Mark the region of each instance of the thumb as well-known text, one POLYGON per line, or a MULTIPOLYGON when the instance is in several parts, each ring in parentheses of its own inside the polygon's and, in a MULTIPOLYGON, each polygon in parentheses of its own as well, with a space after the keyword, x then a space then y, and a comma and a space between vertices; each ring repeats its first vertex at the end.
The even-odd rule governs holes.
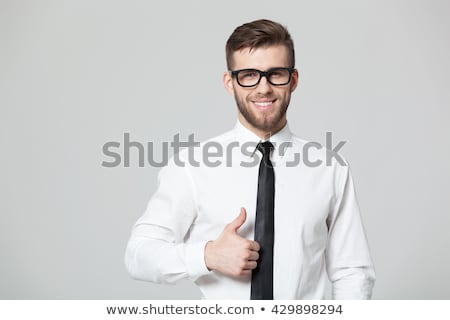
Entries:
POLYGON ((235 232, 236 233, 239 228, 245 223, 247 215, 246 210, 246 209, 242 207, 240 211, 240 213, 231 223, 226 226, 226 229, 229 231, 235 232))

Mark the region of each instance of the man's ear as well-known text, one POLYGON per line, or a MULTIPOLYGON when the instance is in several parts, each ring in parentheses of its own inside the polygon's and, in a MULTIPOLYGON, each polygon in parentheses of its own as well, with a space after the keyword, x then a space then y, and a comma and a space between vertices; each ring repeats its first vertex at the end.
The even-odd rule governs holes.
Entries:
POLYGON ((223 77, 223 83, 225 87, 225 88, 229 93, 230 95, 234 96, 233 77, 232 79, 231 73, 227 71, 228 72, 224 72, 223 77))
POLYGON ((299 74, 297 69, 296 68, 292 74, 291 83, 291 92, 293 92, 297 87, 299 80, 299 74))

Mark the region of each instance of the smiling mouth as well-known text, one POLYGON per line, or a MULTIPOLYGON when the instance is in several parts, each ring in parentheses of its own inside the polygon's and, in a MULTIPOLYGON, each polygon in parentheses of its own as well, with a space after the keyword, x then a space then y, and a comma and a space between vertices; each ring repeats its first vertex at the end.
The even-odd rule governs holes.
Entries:
POLYGON ((269 101, 253 101, 253 102, 258 108, 263 109, 267 109, 269 108, 274 104, 275 100, 271 100, 269 101))

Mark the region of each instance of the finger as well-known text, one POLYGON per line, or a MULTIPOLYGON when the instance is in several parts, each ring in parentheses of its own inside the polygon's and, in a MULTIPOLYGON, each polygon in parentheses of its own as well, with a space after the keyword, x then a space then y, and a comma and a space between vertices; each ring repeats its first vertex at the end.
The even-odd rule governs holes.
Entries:
POLYGON ((252 270, 256 268, 257 266, 257 262, 255 261, 248 261, 245 265, 244 270, 252 270))
POLYGON ((247 270, 242 270, 240 274, 240 276, 250 276, 252 272, 252 268, 251 270, 249 269, 247 270))
POLYGON ((249 240, 249 244, 248 248, 251 250, 255 251, 259 251, 260 250, 260 246, 258 242, 249 240))
POLYGON ((236 233, 239 228, 245 223, 247 215, 246 212, 245 208, 241 208, 240 214, 229 224, 226 227, 227 230, 232 231, 236 233))
POLYGON ((251 261, 257 261, 259 258, 259 253, 256 251, 250 251, 249 257, 248 260, 251 261))

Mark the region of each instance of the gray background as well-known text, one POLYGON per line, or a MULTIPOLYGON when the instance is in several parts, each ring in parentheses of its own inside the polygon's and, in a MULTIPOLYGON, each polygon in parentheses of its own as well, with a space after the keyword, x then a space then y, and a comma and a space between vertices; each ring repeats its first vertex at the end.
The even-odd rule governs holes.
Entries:
MULTIPOLYGON (((192 132, 200 141, 232 128, 236 117, 234 101, 224 90, 221 81, 225 68, 224 43, 236 25, 262 17, 274 19, 288 26, 295 41, 300 83, 293 97, 288 115, 291 129, 305 139, 324 142, 326 131, 332 131, 336 140, 348 140, 342 152, 350 162, 378 276, 374 299, 450 299, 449 211, 450 169, 449 127, 450 79, 450 3, 446 1, 196 1, 8 1, 0 0, 0 137, 1 141, 0 212, 0 299, 188 299, 200 297, 197 289, 187 281, 175 286, 158 285, 132 280, 126 273, 123 262, 124 251, 133 223, 142 213, 156 186, 157 167, 139 168, 135 160, 130 167, 104 168, 100 164, 108 159, 102 153, 102 145, 109 141, 123 142, 123 132, 129 132, 133 141, 170 141, 177 132, 185 139, 192 132)), ((161 159, 161 148, 155 148, 155 159, 161 159)))

